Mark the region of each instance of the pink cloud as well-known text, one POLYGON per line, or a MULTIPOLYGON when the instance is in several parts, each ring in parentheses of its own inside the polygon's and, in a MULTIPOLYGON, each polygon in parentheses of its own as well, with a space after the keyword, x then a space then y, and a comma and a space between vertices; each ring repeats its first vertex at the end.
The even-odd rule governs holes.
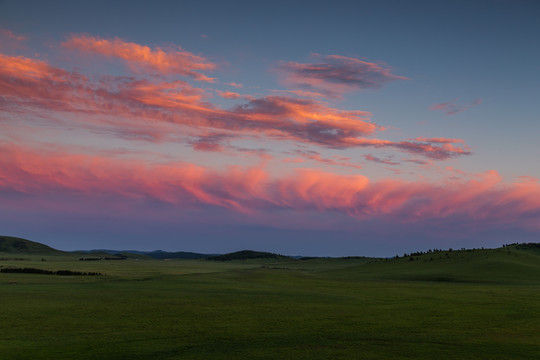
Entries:
POLYGON ((441 143, 443 144, 447 143, 451 144, 454 143, 464 143, 464 140, 460 139, 450 138, 440 138, 442 137, 436 138, 432 138, 418 137, 413 140, 421 142, 437 143, 441 143))
POLYGON ((362 166, 356 163, 352 162, 350 158, 346 157, 342 157, 326 158, 322 157, 320 153, 312 150, 298 150, 292 151, 286 153, 299 156, 299 158, 286 158, 283 162, 290 162, 294 163, 303 162, 306 160, 314 161, 326 165, 346 167, 358 169, 362 169, 362 166))
POLYGON ((219 172, 189 163, 172 163, 150 164, 124 158, 104 157, 79 153, 70 153, 68 149, 47 150, 27 148, 12 144, 1 144, 0 149, 0 195, 14 192, 45 201, 52 199, 49 206, 54 206, 57 198, 89 198, 103 205, 112 199, 116 203, 135 201, 141 203, 158 201, 180 209, 214 206, 248 214, 256 212, 293 210, 299 212, 310 211, 343 213, 359 220, 380 220, 406 223, 436 220, 449 222, 474 220, 476 224, 498 225, 507 224, 512 226, 540 230, 537 219, 540 215, 540 185, 537 179, 526 178, 514 183, 505 183, 495 170, 473 175, 469 180, 450 178, 441 183, 417 182, 390 179, 372 182, 364 175, 343 175, 311 169, 300 169, 279 178, 273 178, 261 167, 248 168, 233 166, 219 172))
POLYGON ((429 108, 430 110, 441 111, 449 115, 453 115, 458 113, 469 109, 474 106, 482 104, 482 99, 477 99, 468 104, 460 105, 456 103, 459 99, 454 99, 448 102, 431 105, 429 108))
POLYGON ((0 54, 0 93, 6 101, 4 108, 16 108, 20 111, 27 111, 34 107, 57 111, 82 112, 89 114, 105 114, 140 120, 158 120, 203 129, 209 128, 242 132, 264 133, 269 136, 280 138, 293 138, 303 141, 318 143, 339 143, 341 137, 369 134, 376 130, 377 126, 369 122, 369 113, 362 111, 346 111, 334 109, 314 101, 272 96, 250 100, 229 110, 222 110, 205 101, 205 92, 181 81, 156 83, 144 80, 122 77, 105 77, 96 82, 76 73, 55 68, 42 61, 21 57, 11 57, 0 54))
POLYGON ((337 97, 346 92, 370 89, 377 89, 387 82, 407 78, 391 74, 390 68, 381 63, 371 63, 354 58, 336 55, 326 55, 326 56, 315 54, 314 57, 318 58, 322 58, 322 62, 312 63, 307 63, 285 62, 280 65, 277 70, 282 74, 284 83, 290 86, 298 87, 304 90, 325 94, 326 96, 337 97))
POLYGON ((63 47, 87 53, 100 55, 124 60, 131 69, 136 70, 142 69, 146 71, 155 72, 162 74, 175 74, 189 77, 203 81, 212 82, 216 80, 196 71, 215 69, 216 65, 205 58, 179 48, 165 49, 158 47, 152 48, 134 43, 127 42, 119 38, 115 38, 111 40, 85 35, 72 35, 68 40, 62 43, 63 47))

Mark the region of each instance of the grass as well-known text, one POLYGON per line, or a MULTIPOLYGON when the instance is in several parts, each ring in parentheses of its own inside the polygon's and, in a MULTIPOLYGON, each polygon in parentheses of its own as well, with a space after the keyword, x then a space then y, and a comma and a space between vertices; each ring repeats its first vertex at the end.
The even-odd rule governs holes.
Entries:
POLYGON ((108 275, 101 277, 75 277, 29 274, 0 274, 0 354, 6 359, 327 359, 540 359, 540 257, 536 252, 510 248, 469 252, 453 252, 430 260, 431 254, 418 256, 418 260, 401 259, 322 259, 304 260, 258 259, 228 262, 193 260, 158 261, 154 260, 97 261, 83 262, 69 256, 47 256, 44 262, 38 255, 23 261, 0 261, 0 266, 31 267, 53 270, 98 271, 108 275))

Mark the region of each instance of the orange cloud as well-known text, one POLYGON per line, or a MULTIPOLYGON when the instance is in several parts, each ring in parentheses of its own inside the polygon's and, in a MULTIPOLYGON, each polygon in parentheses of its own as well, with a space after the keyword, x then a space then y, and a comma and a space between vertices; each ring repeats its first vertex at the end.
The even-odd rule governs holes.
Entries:
MULTIPOLYGON (((155 82, 127 77, 102 77, 94 81, 76 72, 70 72, 53 67, 42 61, 21 57, 13 57, 0 54, 0 103, 4 111, 19 112, 30 112, 40 109, 52 110, 47 115, 56 119, 54 112, 82 113, 86 115, 80 126, 127 138, 163 141, 175 133, 169 130, 160 134, 157 130, 160 124, 186 127, 192 130, 191 136, 208 130, 221 131, 229 136, 263 136, 274 139, 291 140, 334 148, 367 147, 389 147, 435 159, 446 159, 450 157, 471 154, 467 147, 454 145, 443 140, 418 142, 405 141, 397 142, 367 138, 382 128, 370 122, 371 113, 364 111, 347 111, 329 107, 323 102, 284 96, 244 97, 245 102, 230 109, 221 109, 208 102, 208 93, 183 81, 155 82)), ((235 97, 235 93, 223 92, 224 96, 235 97)))
POLYGON ((132 70, 143 69, 147 71, 156 72, 160 74, 173 74, 187 76, 202 81, 213 82, 216 80, 196 71, 205 70, 211 70, 215 69, 216 65, 205 58, 179 48, 173 49, 164 49, 160 47, 156 47, 152 48, 134 43, 127 42, 119 38, 115 38, 111 40, 85 35, 72 35, 68 40, 62 43, 64 47, 82 52, 100 55, 124 60, 132 70))
POLYGON ((221 97, 228 99, 242 99, 251 100, 255 98, 249 95, 242 95, 238 93, 229 91, 225 91, 215 90, 217 94, 221 97))

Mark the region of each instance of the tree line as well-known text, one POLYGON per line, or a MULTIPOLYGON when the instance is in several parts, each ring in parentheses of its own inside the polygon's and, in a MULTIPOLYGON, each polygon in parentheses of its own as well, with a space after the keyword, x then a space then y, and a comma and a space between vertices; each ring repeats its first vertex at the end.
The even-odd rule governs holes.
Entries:
POLYGON ((0 268, 0 273, 14 273, 37 274, 51 275, 74 276, 103 276, 104 274, 97 272, 84 272, 68 270, 58 270, 54 271, 34 268, 14 268, 11 267, 7 268, 0 268))

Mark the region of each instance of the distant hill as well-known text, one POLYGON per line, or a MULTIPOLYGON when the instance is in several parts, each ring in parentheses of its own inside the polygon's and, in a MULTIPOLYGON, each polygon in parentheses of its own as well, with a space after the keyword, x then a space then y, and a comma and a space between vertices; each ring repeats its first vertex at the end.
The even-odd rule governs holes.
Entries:
POLYGON ((207 258, 212 255, 207 254, 188 252, 178 251, 180 252, 169 252, 158 250, 156 251, 149 252, 145 254, 153 258, 158 259, 198 259, 207 258))
POLYGON ((123 252, 119 252, 113 255, 127 259, 146 260, 156 260, 156 259, 149 256, 141 253, 123 252))
POLYGON ((67 253, 50 247, 46 245, 36 242, 21 238, 8 236, 0 236, 0 253, 27 254, 34 254, 47 255, 45 254, 56 255, 67 254, 67 253))
POLYGON ((179 252, 169 252, 160 250, 150 251, 126 250, 95 249, 93 250, 79 250, 72 253, 83 254, 97 253, 121 256, 128 255, 124 257, 133 258, 150 258, 163 260, 164 259, 202 259, 216 254, 204 254, 200 253, 177 251, 179 252))
POLYGON ((236 252, 221 255, 213 256, 209 256, 207 260, 220 261, 242 260, 253 259, 286 259, 290 260, 294 258, 273 253, 265 252, 261 252, 249 250, 244 250, 236 252))

